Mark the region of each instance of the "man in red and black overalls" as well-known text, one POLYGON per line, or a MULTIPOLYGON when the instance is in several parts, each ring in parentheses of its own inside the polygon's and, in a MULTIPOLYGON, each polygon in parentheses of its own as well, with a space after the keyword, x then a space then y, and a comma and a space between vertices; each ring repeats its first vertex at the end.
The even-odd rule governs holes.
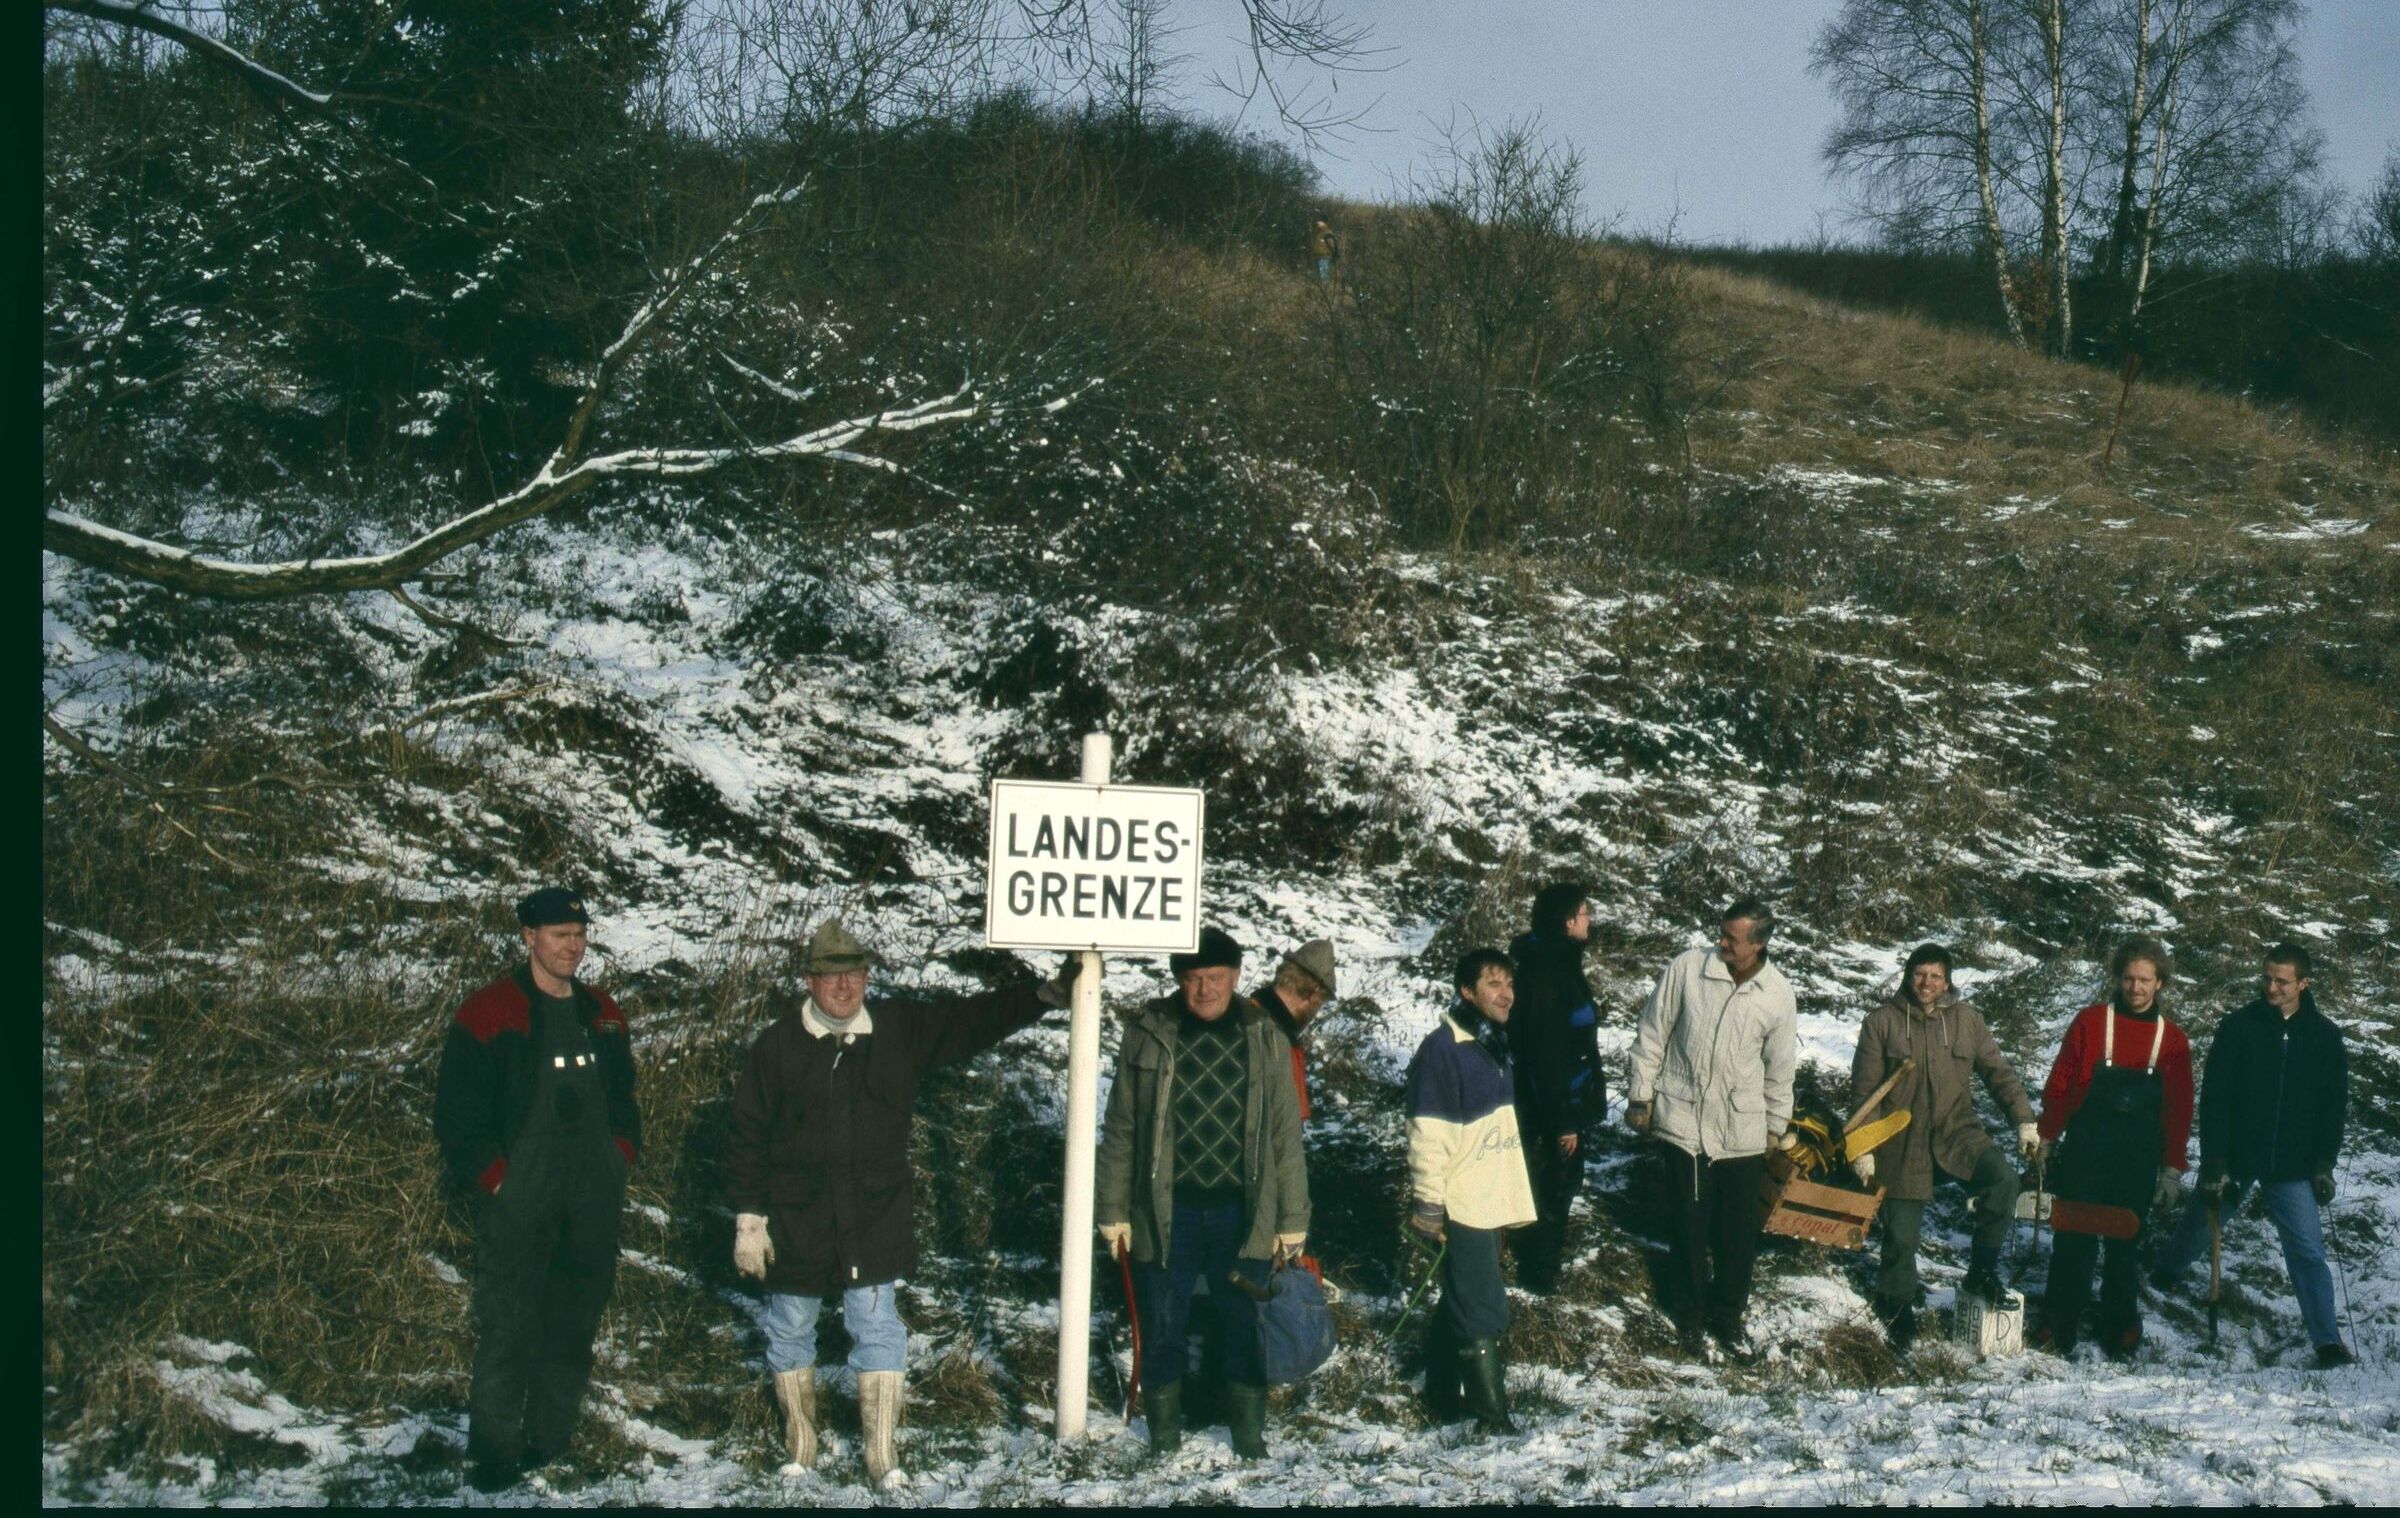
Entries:
POLYGON ((470 1391, 469 1454, 477 1487, 490 1491, 565 1453, 592 1366, 594 1335, 613 1286, 625 1182, 641 1141, 630 1040, 622 1013, 610 997, 574 978, 586 950, 587 911, 576 894, 554 887, 536 891, 517 906, 528 960, 467 998, 449 1027, 437 1084, 433 1125, 447 1168, 477 1196, 477 1253, 471 1311, 477 1338, 470 1391))
MULTIPOLYGON (((2056 1146, 2046 1174, 2053 1194, 2062 1199, 2122 1208, 2143 1219, 2153 1207, 2169 1210, 2179 1197, 2195 1106, 2189 1045, 2184 1032, 2166 1019, 2161 993, 2172 964, 2162 944, 2138 938, 2119 949, 2112 960, 2113 1000, 2084 1009, 2070 1025, 2045 1087, 2039 1127, 2045 1156, 2056 1146)), ((2074 1348, 2090 1293, 2092 1268, 2104 1242, 2094 1233, 2057 1232, 2037 1341, 2065 1356, 2074 1348)), ((2113 1360, 2130 1357, 2140 1342, 2138 1237, 2105 1241, 2099 1323, 2103 1349, 2113 1360)))

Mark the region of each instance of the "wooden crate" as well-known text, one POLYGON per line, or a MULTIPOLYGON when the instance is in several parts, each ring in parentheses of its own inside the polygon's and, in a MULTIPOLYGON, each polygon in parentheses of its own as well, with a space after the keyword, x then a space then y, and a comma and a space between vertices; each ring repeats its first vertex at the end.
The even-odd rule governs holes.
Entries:
POLYGON ((1768 1208, 1764 1231, 1842 1249, 1861 1250, 1882 1201, 1882 1191, 1870 1194, 1826 1186, 1801 1177, 1780 1152, 1770 1154, 1763 1195, 1768 1208))

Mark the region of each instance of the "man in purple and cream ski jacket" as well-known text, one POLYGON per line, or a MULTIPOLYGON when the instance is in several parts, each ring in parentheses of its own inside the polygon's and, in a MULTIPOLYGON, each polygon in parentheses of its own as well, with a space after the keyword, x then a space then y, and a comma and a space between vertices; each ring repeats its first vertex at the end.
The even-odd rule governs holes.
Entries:
POLYGON ((1439 1250, 1442 1291, 1427 1343, 1427 1396, 1437 1416, 1444 1416, 1463 1377, 1467 1407, 1485 1433, 1515 1433, 1507 1411, 1501 1343, 1509 1318, 1499 1252, 1504 1231, 1533 1222, 1536 1210, 1517 1122, 1515 1081, 1504 1033, 1514 1000, 1513 967, 1505 954, 1486 947, 1462 957, 1454 973, 1455 1001, 1413 1056, 1406 1081, 1412 1208, 1408 1232, 1429 1254, 1439 1250))

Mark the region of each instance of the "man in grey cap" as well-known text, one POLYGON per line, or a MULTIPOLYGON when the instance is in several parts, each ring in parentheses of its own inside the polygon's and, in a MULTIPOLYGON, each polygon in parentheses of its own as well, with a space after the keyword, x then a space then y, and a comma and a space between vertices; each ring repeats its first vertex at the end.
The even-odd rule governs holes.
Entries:
POLYGON ((448 1171, 478 1196, 476 1265, 471 1311, 477 1338, 470 1389, 469 1452, 477 1487, 493 1491, 566 1451, 589 1379, 597 1323, 613 1289, 624 1187, 641 1142, 630 1042, 623 1013, 608 995, 577 980, 590 918, 580 895, 554 886, 528 895, 516 908, 528 960, 466 998, 449 1025, 437 1081, 433 1125, 448 1171))
POLYGON ((1142 1324, 1145 1378, 1142 1391, 1152 1451, 1163 1458, 1179 1446, 1184 1426, 1182 1387, 1188 1356, 1186 1337, 1196 1285, 1208 1279, 1217 1341, 1223 1348, 1232 1450, 1241 1459, 1263 1458, 1266 1388, 1251 1295, 1222 1286, 1230 1273, 1263 1287, 1273 1258, 1299 1256, 1309 1224, 1309 1199, 1287 1040, 1265 1011, 1236 991, 1243 950, 1221 930, 1205 928, 1195 952, 1170 956, 1178 991, 1149 1003, 1127 1021, 1103 1120, 1096 1170, 1096 1223, 1105 1247, 1130 1251, 1142 1324))
POLYGON ((1328 940, 1315 938, 1284 956, 1273 981, 1253 993, 1253 1000, 1272 1019, 1291 1045, 1291 1065, 1300 1118, 1305 1123, 1313 1110, 1307 1080, 1307 1057, 1303 1042, 1305 1030, 1318 1013, 1337 995, 1334 948, 1328 940))
POLYGON ((754 1041, 735 1088, 723 1174, 736 1219, 736 1270, 767 1285, 767 1359, 785 1421, 788 1475, 805 1474, 817 1456, 816 1330, 824 1296, 839 1290, 857 1380, 869 1480, 881 1484, 898 1469, 895 1444, 908 1339, 895 1294, 916 1263, 909 1142, 912 1104, 920 1077, 934 1068, 967 1060, 1066 1001, 1062 981, 937 1000, 865 997, 872 955, 835 919, 816 927, 799 963, 809 994, 754 1041))

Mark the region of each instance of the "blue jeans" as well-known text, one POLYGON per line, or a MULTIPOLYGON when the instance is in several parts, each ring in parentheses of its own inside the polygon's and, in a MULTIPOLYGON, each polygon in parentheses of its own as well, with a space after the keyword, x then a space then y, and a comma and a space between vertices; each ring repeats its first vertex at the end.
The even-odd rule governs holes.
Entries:
MULTIPOLYGON (((897 1311, 897 1282, 849 1289, 842 1293, 842 1320, 853 1341, 847 1364, 857 1371, 902 1371, 906 1366, 907 1330, 897 1311)), ((813 1367, 816 1363, 817 1324, 824 1305, 822 1297, 774 1293, 769 1296, 763 1325, 767 1338, 766 1358, 770 1371, 777 1373, 813 1367)))
MULTIPOLYGON (((2341 1342, 2333 1286, 2323 1239, 2320 1212, 2309 1180, 2256 1183, 2228 1180, 2222 1206, 2228 1216, 2240 1205, 2252 1184, 2260 1186, 2264 1206, 2279 1235, 2287 1267, 2312 1344, 2323 1346, 2341 1342)), ((2206 1249, 2208 1240, 2208 1207, 2196 1193, 2187 1203, 2177 1227, 2159 1253, 2153 1273, 2162 1286, 2174 1286, 2206 1249)))
POLYGON ((1214 1319, 1214 1339, 1221 1347, 1225 1377, 1230 1384, 1253 1386, 1265 1384, 1254 1301, 1248 1294, 1223 1283, 1228 1273, 1236 1272, 1262 1287, 1269 1276, 1268 1261, 1239 1258, 1238 1253, 1248 1231, 1239 1204, 1203 1208, 1177 1203, 1172 1207, 1168 1259, 1164 1265, 1136 1261, 1133 1266, 1143 1336, 1142 1361, 1144 1383, 1161 1388, 1181 1382, 1188 1364, 1188 1328, 1195 1287, 1204 1274, 1211 1284, 1206 1298, 1214 1319))

